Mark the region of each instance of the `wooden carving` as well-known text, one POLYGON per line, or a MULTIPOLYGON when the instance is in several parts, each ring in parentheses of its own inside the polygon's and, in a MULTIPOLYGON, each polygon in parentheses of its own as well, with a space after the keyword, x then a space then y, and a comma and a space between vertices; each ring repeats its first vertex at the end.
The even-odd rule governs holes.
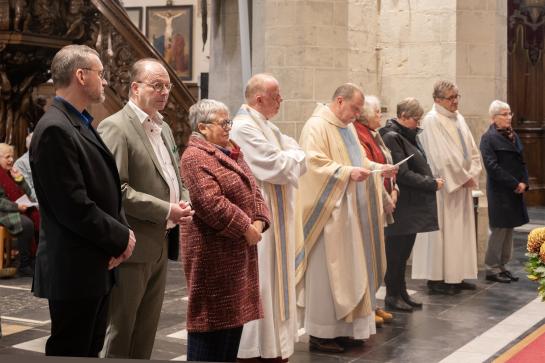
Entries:
MULTIPOLYGON (((24 140, 27 133, 33 129, 43 111, 43 106, 35 95, 34 88, 50 79, 49 69, 52 57, 62 46, 70 44, 85 44, 97 50, 104 64, 106 80, 110 89, 107 93, 110 99, 105 104, 109 113, 115 112, 127 101, 129 86, 129 70, 132 63, 138 59, 145 57, 161 58, 159 55, 130 21, 117 0, 0 0, 0 142, 7 142, 14 145, 18 155, 24 151, 24 140)), ((180 80, 176 79, 174 72, 169 69, 174 85, 169 102, 164 113, 174 132, 179 147, 184 148, 190 133, 187 118, 187 110, 194 100, 180 80)))

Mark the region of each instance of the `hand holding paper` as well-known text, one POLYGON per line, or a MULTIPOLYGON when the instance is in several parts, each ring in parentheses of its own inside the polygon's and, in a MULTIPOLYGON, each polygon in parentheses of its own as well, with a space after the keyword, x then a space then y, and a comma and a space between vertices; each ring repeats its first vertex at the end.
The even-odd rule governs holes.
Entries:
POLYGON ((380 169, 376 169, 371 172, 374 173, 382 173, 382 176, 387 177, 394 177, 398 170, 400 165, 404 163, 410 159, 415 154, 411 154, 411 155, 395 164, 394 165, 386 164, 380 169))
POLYGON ((32 202, 26 194, 24 194, 15 201, 18 205, 23 205, 27 207, 38 207, 38 203, 34 202, 32 202))

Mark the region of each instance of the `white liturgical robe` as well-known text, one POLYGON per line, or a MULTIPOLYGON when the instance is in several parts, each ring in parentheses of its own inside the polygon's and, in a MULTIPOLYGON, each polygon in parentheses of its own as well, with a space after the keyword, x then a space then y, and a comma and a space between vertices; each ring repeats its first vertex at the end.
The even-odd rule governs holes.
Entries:
POLYGON ((419 134, 418 139, 424 149, 434 176, 444 178, 445 182, 444 188, 437 192, 439 231, 420 234, 414 246, 412 266, 412 279, 443 280, 447 283, 459 283, 464 279, 477 279, 477 261, 475 227, 472 196, 472 189, 462 185, 472 178, 477 184, 482 167, 479 150, 463 117, 459 112, 450 112, 436 103, 426 115, 422 124, 423 131, 419 134))
POLYGON ((244 326, 238 354, 238 358, 250 358, 254 357, 271 358, 281 357, 286 358, 293 354, 294 344, 297 340, 297 324, 295 294, 295 252, 298 239, 302 245, 302 228, 301 215, 297 211, 297 190, 299 177, 306 172, 305 153, 294 139, 281 133, 279 129, 260 113, 247 105, 242 105, 234 119, 230 136, 240 147, 249 166, 261 187, 262 193, 271 213, 271 224, 258 245, 259 281, 264 313, 264 319, 249 322, 244 326))

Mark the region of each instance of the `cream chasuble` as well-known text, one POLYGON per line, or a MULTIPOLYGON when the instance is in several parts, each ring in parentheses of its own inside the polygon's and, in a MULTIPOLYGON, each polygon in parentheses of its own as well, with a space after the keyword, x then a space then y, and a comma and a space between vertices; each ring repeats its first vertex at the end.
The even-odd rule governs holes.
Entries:
POLYGON ((418 235, 413 251, 412 272, 413 279, 443 280, 447 283, 459 283, 464 279, 477 279, 477 264, 475 226, 471 188, 463 188, 463 184, 472 178, 478 183, 480 173, 482 168, 479 150, 462 115, 458 112, 452 113, 439 105, 435 104, 425 117, 422 124, 423 131, 419 134, 418 139, 425 151, 434 176, 445 178, 444 188, 437 192, 438 218, 440 230, 418 235))
POLYGON ((295 249, 298 241, 301 251, 303 244, 301 214, 297 206, 297 190, 299 177, 306 172, 305 153, 294 139, 282 134, 276 126, 264 118, 262 114, 247 105, 242 105, 234 119, 230 136, 241 148, 245 159, 261 187, 262 193, 271 213, 272 220, 270 228, 263 235, 263 239, 258 244, 259 281, 264 313, 264 319, 249 322, 244 326, 238 354, 238 358, 250 358, 254 357, 271 358, 279 357, 286 358, 293 354, 294 342, 298 339, 295 293, 295 249))
MULTIPOLYGON (((361 339, 366 338, 375 332, 373 309, 375 305, 374 286, 370 286, 380 273, 376 269, 375 250, 376 229, 382 229, 383 225, 372 214, 382 215, 382 188, 375 188, 373 193, 367 182, 352 182, 349 176, 354 166, 375 169, 380 165, 368 160, 359 142, 353 124, 345 125, 332 113, 328 106, 319 104, 302 130, 300 143, 307 154, 308 172, 300 179, 300 192, 303 205, 303 228, 305 239, 305 248, 296 258, 296 263, 308 263, 304 278, 298 280, 299 306, 305 308, 304 326, 308 334, 326 338, 346 335, 361 339)), ((379 174, 375 173, 369 178, 378 178, 376 185, 382 185, 379 174)))

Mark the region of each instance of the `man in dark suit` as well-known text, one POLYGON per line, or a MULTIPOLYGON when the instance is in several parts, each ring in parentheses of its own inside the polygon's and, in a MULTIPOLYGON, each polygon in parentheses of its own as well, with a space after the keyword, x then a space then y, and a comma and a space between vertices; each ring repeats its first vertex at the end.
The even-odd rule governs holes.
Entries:
POLYGON ((40 202, 41 222, 40 242, 37 254, 33 290, 36 296, 48 299, 51 319, 51 335, 46 344, 46 355, 97 357, 103 345, 105 335, 110 291, 114 283, 114 268, 131 255, 135 245, 135 238, 127 223, 122 207, 119 175, 112 155, 91 125, 92 117, 86 110, 91 104, 103 102, 106 82, 103 77, 103 67, 96 51, 84 45, 70 45, 61 49, 52 59, 51 72, 56 94, 52 104, 37 124, 30 148, 30 161, 37 196, 40 202))
POLYGON ((97 130, 114 155, 121 180, 124 210, 139 242, 131 258, 119 268, 119 284, 112 290, 109 325, 104 346, 104 355, 111 358, 126 358, 149 359, 152 352, 164 295, 167 267, 167 236, 172 237, 172 242, 179 245, 178 223, 184 219, 191 219, 192 212, 189 206, 187 190, 182 186, 178 166, 179 158, 172 131, 159 112, 166 106, 172 85, 167 71, 161 63, 154 59, 141 59, 132 66, 129 101, 123 109, 102 121, 97 130))

